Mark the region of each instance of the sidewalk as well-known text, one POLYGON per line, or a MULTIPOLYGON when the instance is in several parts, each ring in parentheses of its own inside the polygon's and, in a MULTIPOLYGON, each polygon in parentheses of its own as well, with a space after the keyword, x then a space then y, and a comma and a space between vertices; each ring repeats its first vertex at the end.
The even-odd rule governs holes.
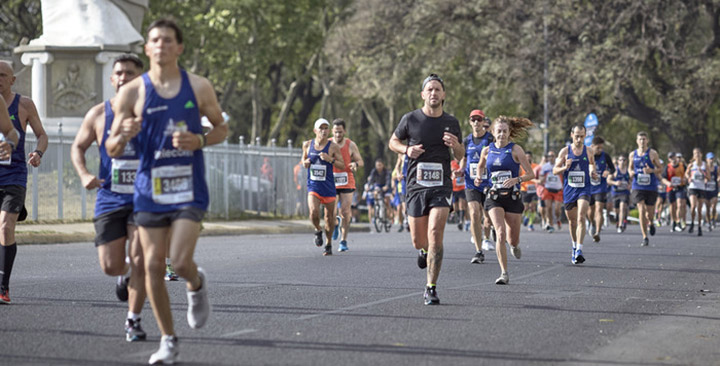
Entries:
MULTIPOLYGON (((314 230, 308 219, 303 220, 257 220, 225 221, 203 222, 203 229, 200 236, 267 234, 283 234, 294 233, 311 235, 314 230)), ((94 227, 92 222, 83 222, 81 223, 55 224, 17 224, 15 237, 18 244, 47 244, 81 242, 93 242, 95 235, 94 227)), ((353 223, 350 227, 350 232, 366 232, 370 230, 367 223, 353 223)))

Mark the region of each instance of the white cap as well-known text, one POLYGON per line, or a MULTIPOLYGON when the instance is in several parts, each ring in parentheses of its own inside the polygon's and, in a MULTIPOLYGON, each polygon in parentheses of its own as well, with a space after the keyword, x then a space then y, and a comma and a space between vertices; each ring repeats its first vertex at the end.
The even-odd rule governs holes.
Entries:
POLYGON ((318 129, 319 128, 323 125, 328 125, 329 127, 329 123, 326 119, 322 118, 320 118, 316 120, 314 125, 314 129, 318 129))

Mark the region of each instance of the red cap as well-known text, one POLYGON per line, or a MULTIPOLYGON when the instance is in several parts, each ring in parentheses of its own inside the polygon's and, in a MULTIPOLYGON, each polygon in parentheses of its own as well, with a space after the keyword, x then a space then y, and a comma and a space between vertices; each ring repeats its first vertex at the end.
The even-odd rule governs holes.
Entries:
POLYGON ((485 115, 483 111, 481 110, 472 110, 470 114, 470 117, 476 116, 480 116, 481 118, 485 118, 485 115))

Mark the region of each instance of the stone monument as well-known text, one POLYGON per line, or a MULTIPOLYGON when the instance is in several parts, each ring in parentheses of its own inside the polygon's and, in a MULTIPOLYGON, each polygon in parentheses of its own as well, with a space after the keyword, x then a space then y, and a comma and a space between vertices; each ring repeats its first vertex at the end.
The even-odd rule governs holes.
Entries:
POLYGON ((113 59, 123 53, 140 51, 143 40, 141 29, 143 17, 148 8, 148 0, 41 0, 43 35, 26 45, 17 47, 14 52, 20 55, 23 64, 31 67, 31 96, 49 135, 57 135, 60 127, 64 136, 74 136, 78 129, 86 112, 94 105, 113 96, 115 92, 110 82, 113 59))

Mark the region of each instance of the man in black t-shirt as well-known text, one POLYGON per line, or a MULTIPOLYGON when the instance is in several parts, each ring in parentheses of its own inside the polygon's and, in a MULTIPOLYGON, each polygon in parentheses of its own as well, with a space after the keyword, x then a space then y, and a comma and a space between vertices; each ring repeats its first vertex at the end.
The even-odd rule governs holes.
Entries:
POLYGON ((405 154, 409 157, 407 178, 407 212, 413 245, 419 250, 418 265, 421 269, 427 267, 427 286, 424 296, 426 305, 439 304, 435 284, 439 275, 443 256, 443 233, 451 205, 452 187, 450 162, 453 158, 462 159, 464 155, 461 132, 458 120, 453 116, 442 111, 445 95, 444 83, 437 75, 432 74, 423 81, 421 94, 425 106, 404 115, 389 142, 389 148, 396 153, 405 154))

